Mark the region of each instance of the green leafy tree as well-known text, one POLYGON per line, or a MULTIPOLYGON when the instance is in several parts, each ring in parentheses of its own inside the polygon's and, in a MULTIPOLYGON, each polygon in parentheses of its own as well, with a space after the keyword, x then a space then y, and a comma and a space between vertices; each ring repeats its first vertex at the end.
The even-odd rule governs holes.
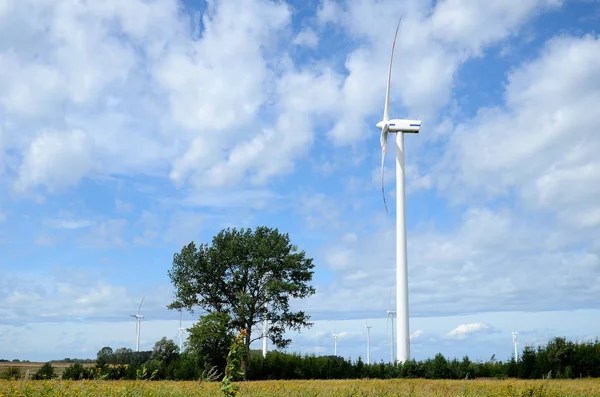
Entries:
POLYGON ((168 365, 172 360, 178 356, 179 352, 179 346, 176 345, 173 340, 163 337, 155 343, 151 356, 151 360, 157 360, 164 363, 168 365))
POLYGON ((99 373, 101 373, 106 369, 107 365, 112 357, 113 351, 114 350, 110 347, 106 346, 104 347, 98 351, 97 356, 96 363, 96 367, 99 373))
POLYGON ((225 313, 214 312, 201 317, 200 320, 187 330, 189 333, 187 340, 187 351, 195 355, 198 361, 204 363, 204 368, 211 368, 215 365, 219 371, 223 372, 226 365, 226 359, 230 347, 234 340, 235 336, 231 324, 231 317, 225 313))
MULTIPOLYGON (((292 342, 283 336, 286 330, 300 330, 304 327, 310 327, 309 316, 303 311, 291 312, 289 304, 290 298, 304 298, 314 294, 315 290, 310 284, 313 274, 313 260, 291 243, 288 234, 281 234, 278 230, 265 227, 257 227, 254 231, 247 229, 227 229, 220 232, 213 238, 212 245, 202 244, 197 248, 193 241, 174 255, 172 268, 168 273, 175 288, 175 299, 167 308, 179 310, 184 308, 193 313, 196 307, 210 313, 220 312, 230 314, 232 328, 245 330, 244 342, 247 349, 254 340, 258 339, 263 335, 253 336, 254 325, 261 323, 265 315, 270 323, 267 336, 276 347, 284 348, 292 342), (264 306, 269 303, 269 310, 264 306)), ((248 358, 245 354, 242 361, 242 368, 245 373, 248 358)))
POLYGON ((97 354, 97 358, 100 359, 102 358, 107 359, 113 354, 113 349, 107 345, 99 350, 97 354))

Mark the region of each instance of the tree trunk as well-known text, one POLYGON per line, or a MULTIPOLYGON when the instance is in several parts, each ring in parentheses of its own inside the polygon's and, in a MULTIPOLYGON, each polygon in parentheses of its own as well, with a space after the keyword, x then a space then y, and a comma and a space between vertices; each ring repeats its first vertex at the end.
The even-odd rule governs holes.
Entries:
POLYGON ((247 371, 249 363, 250 339, 251 336, 249 331, 245 336, 245 344, 246 350, 245 348, 242 354, 241 364, 241 368, 240 368, 243 373, 243 380, 247 380, 247 371))

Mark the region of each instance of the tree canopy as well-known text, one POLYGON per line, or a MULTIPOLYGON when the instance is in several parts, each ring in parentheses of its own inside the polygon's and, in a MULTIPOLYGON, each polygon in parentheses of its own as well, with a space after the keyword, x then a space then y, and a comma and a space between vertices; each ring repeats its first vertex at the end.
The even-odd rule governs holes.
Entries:
POLYGON ((313 259, 308 257, 294 245, 290 243, 289 235, 267 227, 262 226, 255 229, 224 229, 212 238, 212 245, 202 244, 196 248, 194 241, 183 247, 180 253, 174 254, 172 268, 168 273, 175 288, 175 299, 167 308, 180 310, 185 309, 193 313, 198 308, 209 313, 225 313, 231 317, 230 324, 232 329, 245 329, 247 333, 245 343, 247 347, 255 340, 261 337, 260 333, 253 338, 253 330, 266 316, 269 323, 267 336, 276 347, 283 348, 291 344, 291 339, 286 339, 283 335, 286 330, 299 330, 304 327, 310 327, 309 316, 303 311, 290 311, 290 298, 301 299, 314 294, 315 290, 310 284, 313 274, 313 259), (265 303, 269 305, 267 310, 265 303))
POLYGON ((192 352, 200 362, 203 362, 206 369, 216 366, 219 371, 224 372, 226 364, 226 358, 230 347, 234 340, 235 336, 232 331, 230 325, 231 318, 228 314, 215 312, 201 317, 198 322, 188 329, 189 334, 187 343, 188 351, 192 352))

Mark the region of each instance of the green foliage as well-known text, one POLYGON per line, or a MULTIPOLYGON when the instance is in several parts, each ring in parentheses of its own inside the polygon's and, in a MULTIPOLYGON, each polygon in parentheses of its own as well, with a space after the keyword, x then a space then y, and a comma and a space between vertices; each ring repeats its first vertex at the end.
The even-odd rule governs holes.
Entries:
POLYGON ((226 358, 229 351, 229 348, 234 341, 235 336, 231 327, 231 318, 228 314, 216 312, 202 316, 198 322, 188 329, 187 351, 196 357, 197 362, 203 362, 206 369, 216 367, 218 371, 224 372, 226 364, 226 358))
MULTIPOLYGON (((62 374, 63 379, 117 379, 130 380, 141 379, 196 380, 212 382, 223 376, 222 385, 224 392, 234 393, 236 389, 234 384, 237 380, 346 379, 368 378, 374 379, 413 378, 442 379, 472 379, 486 377, 498 378, 517 377, 528 379, 554 378, 568 379, 584 377, 600 377, 600 341, 572 342, 557 337, 544 346, 525 346, 517 362, 512 358, 504 362, 493 359, 483 362, 473 362, 466 355, 462 360, 445 358, 442 354, 422 361, 410 360, 402 364, 393 365, 386 363, 365 364, 360 358, 354 362, 341 357, 289 354, 278 351, 270 351, 264 359, 260 350, 249 351, 245 344, 246 332, 242 330, 233 340, 225 354, 226 360, 221 373, 217 367, 201 359, 193 350, 173 355, 161 354, 170 349, 158 349, 154 359, 148 360, 141 364, 134 362, 128 365, 119 364, 85 367, 79 362, 72 363, 62 374), (244 356, 248 357, 248 366, 245 372, 242 365, 244 356)), ((56 379, 54 368, 49 361, 33 375, 33 379, 56 379)), ((22 377, 17 367, 9 367, 2 372, 1 377, 22 377)), ((112 355, 105 357, 108 362, 119 350, 114 350, 112 355)), ((157 345, 165 346, 164 337, 157 345)), ((541 391, 528 391, 537 396, 541 391)), ((212 316, 213 320, 220 316, 212 316)))
POLYGON ((56 376, 54 368, 50 362, 46 362, 36 373, 35 372, 34 379, 39 380, 48 379, 52 379, 56 376))
POLYGON ((154 346, 151 357, 151 360, 157 360, 163 362, 168 365, 172 360, 178 356, 179 352, 179 346, 176 345, 173 340, 164 337, 157 341, 154 346))
POLYGON ((110 347, 106 346, 104 347, 98 351, 97 355, 97 359, 106 358, 112 355, 113 353, 113 349, 110 347))
POLYGON ((209 382, 217 381, 220 377, 220 374, 216 366, 211 367, 213 368, 208 369, 208 368, 204 370, 201 374, 200 381, 209 382))
POLYGON ((245 372, 241 370, 242 359, 246 352, 245 339, 248 333, 242 328, 231 345, 227 357, 227 364, 225 368, 225 375, 222 381, 221 390, 226 397, 235 397, 239 391, 239 387, 231 383, 233 381, 245 376, 245 372))
POLYGON ((10 366, 5 368, 4 369, 0 375, 0 379, 13 380, 19 379, 21 376, 21 372, 19 367, 14 366, 10 366))
POLYGON ((144 351, 136 352, 129 348, 118 348, 111 353, 113 354, 102 354, 98 353, 98 358, 96 362, 100 361, 102 365, 105 364, 122 364, 127 365, 134 364, 138 366, 150 360, 153 352, 151 351, 144 351))
POLYGON ((93 373, 86 368, 80 363, 74 363, 65 369, 62 375, 62 379, 82 380, 83 379, 93 379, 93 373))
MULTIPOLYGON (((309 285, 313 275, 313 260, 291 243, 288 234, 281 234, 278 230, 265 227, 257 227, 254 231, 247 229, 228 229, 220 231, 212 240, 212 245, 202 244, 198 247, 193 242, 182 248, 181 252, 174 254, 172 268, 168 273, 175 288, 175 299, 167 308, 180 310, 184 308, 193 313, 195 306, 209 313, 227 313, 231 318, 231 327, 235 329, 244 329, 248 333, 243 340, 247 347, 261 335, 252 340, 252 333, 255 325, 267 317, 269 324, 268 337, 276 347, 284 348, 290 344, 292 340, 282 337, 287 330, 299 330, 312 325, 307 314, 302 311, 292 312, 289 305, 290 298, 302 299, 315 293, 315 289, 309 285), (264 303, 269 303, 270 307, 268 312, 264 303)), ((242 357, 242 370, 246 369, 247 357, 242 357)))
POLYGON ((136 370, 136 380, 148 380, 161 379, 160 375, 161 366, 159 361, 155 360, 150 360, 136 370))

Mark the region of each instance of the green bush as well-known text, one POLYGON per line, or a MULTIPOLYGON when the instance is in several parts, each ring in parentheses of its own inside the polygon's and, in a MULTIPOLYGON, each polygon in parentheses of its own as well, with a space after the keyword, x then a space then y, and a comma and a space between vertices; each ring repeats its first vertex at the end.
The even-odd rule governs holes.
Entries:
POLYGON ((50 379, 54 378, 56 376, 54 367, 52 366, 50 362, 46 362, 35 374, 33 378, 37 380, 50 379))
POLYGON ((12 367, 6 367, 2 373, 1 372, 0 377, 1 379, 14 380, 19 379, 21 376, 21 372, 19 367, 15 367, 11 366, 12 367))

